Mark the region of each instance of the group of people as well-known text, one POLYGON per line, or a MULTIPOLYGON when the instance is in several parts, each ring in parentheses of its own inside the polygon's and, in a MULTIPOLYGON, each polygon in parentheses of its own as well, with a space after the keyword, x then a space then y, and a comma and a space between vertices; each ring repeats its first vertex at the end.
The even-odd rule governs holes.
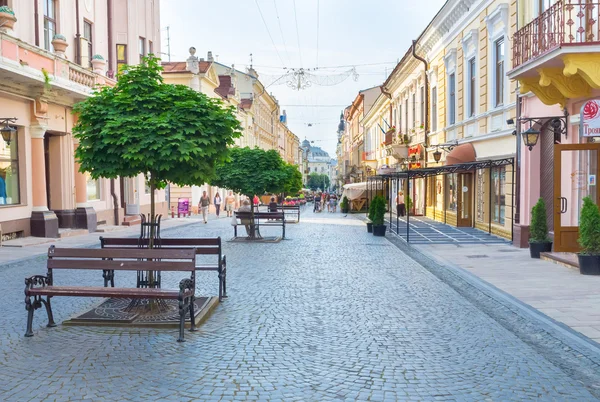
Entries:
MULTIPOLYGON (((216 215, 219 219, 221 210, 221 206, 224 202, 225 206, 224 208, 227 217, 233 216, 233 212, 235 205, 235 198, 232 191, 230 191, 223 202, 219 192, 216 193, 212 201, 212 203, 215 207, 216 215)), ((199 211, 202 215, 205 225, 207 222, 209 206, 211 205, 211 200, 206 191, 203 191, 203 194, 200 199, 198 206, 199 211)))
POLYGON ((326 193, 316 193, 314 197, 314 203, 313 212, 320 212, 325 210, 326 206, 329 213, 334 213, 337 211, 337 195, 333 193, 330 194, 326 193))

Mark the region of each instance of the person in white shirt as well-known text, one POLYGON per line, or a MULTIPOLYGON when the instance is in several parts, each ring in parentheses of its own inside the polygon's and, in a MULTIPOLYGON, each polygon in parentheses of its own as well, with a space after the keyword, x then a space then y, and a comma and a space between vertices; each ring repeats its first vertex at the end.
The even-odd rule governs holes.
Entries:
POLYGON ((395 200, 396 206, 396 211, 398 215, 399 216, 404 217, 406 213, 405 200, 404 196, 402 191, 399 191, 396 197, 396 202, 395 200))

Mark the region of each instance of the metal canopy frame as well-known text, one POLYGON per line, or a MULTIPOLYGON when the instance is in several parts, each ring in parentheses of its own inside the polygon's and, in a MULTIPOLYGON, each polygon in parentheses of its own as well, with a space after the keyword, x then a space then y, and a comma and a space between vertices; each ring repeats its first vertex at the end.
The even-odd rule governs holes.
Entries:
MULTIPOLYGON (((371 176, 367 178, 367 215, 370 198, 374 195, 378 195, 381 189, 381 195, 386 196, 384 192, 386 188, 389 192, 392 182, 396 184, 395 188, 399 190, 400 180, 406 180, 407 191, 408 185, 410 179, 425 178, 433 176, 444 175, 474 171, 509 165, 513 167, 512 172, 512 195, 514 198, 515 190, 515 180, 514 157, 506 157, 504 158, 489 160, 483 160, 457 164, 415 169, 408 169, 404 171, 371 176), (381 182, 380 186, 377 182, 381 182)), ((399 218, 396 213, 396 232, 392 228, 392 196, 388 197, 388 204, 390 228, 391 232, 399 235, 399 218)), ((406 214, 406 241, 410 244, 410 211, 407 207, 406 214)), ((514 220, 514 215, 515 201, 511 202, 511 215, 514 220)), ((489 234, 491 234, 491 212, 488 219, 489 221, 489 234)), ((514 224, 511 227, 511 241, 514 236, 513 230, 514 224)), ((488 194, 491 198, 491 188, 488 194)), ((489 184, 491 187, 491 180, 489 184)))

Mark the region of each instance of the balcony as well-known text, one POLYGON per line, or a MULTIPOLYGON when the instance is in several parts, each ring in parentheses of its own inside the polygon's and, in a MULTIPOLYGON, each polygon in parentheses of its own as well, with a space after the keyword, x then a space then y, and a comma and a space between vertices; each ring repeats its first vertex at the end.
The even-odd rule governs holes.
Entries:
POLYGON ((550 105, 559 104, 564 107, 568 99, 590 96, 592 88, 600 88, 600 73, 596 67, 600 60, 600 1, 580 2, 576 0, 560 0, 516 33, 513 38, 512 70, 507 73, 510 79, 519 79, 522 93, 532 92, 544 103, 550 105))
POLYGON ((73 104, 90 96, 97 85, 116 85, 115 81, 67 60, 53 53, 27 43, 5 33, 0 33, 0 81, 3 85, 3 90, 34 98, 42 97, 48 100, 66 104, 73 104))

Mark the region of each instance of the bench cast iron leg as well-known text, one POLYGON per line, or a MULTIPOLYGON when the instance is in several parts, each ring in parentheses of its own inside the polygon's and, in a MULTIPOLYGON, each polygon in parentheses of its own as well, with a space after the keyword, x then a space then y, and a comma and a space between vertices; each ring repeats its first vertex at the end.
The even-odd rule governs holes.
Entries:
POLYGON ((228 298, 227 294, 226 281, 227 272, 226 257, 223 257, 222 268, 222 284, 221 282, 223 294, 222 298, 228 298))
POLYGON ((32 302, 31 297, 26 297, 25 302, 26 306, 25 307, 28 313, 27 320, 27 326, 26 330, 25 337, 31 337, 34 335, 32 330, 32 326, 35 308, 33 303, 32 302))
POLYGON ((191 297, 189 303, 190 321, 191 325, 190 332, 194 332, 198 331, 195 326, 195 313, 194 309, 195 305, 195 297, 191 297))
POLYGON ((41 300, 45 306, 48 318, 48 322, 47 327, 56 327, 56 325, 53 318, 53 314, 51 306, 50 298, 52 297, 48 296, 46 300, 41 299, 41 300))
POLYGON ((179 303, 180 324, 179 333, 179 337, 177 341, 178 342, 185 342, 184 335, 185 315, 186 309, 185 309, 183 300, 180 300, 179 303))

